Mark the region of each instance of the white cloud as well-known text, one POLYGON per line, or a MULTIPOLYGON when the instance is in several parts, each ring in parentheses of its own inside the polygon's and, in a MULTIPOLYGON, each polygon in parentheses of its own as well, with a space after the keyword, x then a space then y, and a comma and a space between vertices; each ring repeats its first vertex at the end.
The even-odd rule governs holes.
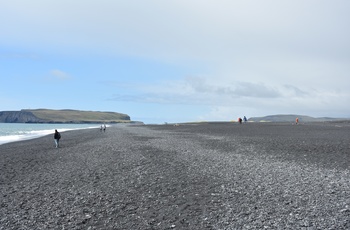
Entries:
POLYGON ((50 71, 49 79, 50 77, 50 79, 54 79, 58 80, 63 81, 71 79, 71 76, 67 73, 63 71, 56 69, 54 69, 50 71))
POLYGON ((326 114, 341 114, 347 118, 348 110, 345 103, 350 99, 350 94, 346 91, 322 90, 307 86, 285 85, 233 81, 228 84, 220 82, 213 82, 203 77, 189 77, 173 82, 169 81, 165 83, 156 85, 134 85, 138 94, 118 94, 113 96, 110 100, 169 105, 178 105, 207 106, 212 109, 208 113, 198 117, 199 120, 208 120, 215 117, 219 120, 228 120, 235 116, 243 116, 242 113, 246 113, 247 116, 280 113, 297 113, 321 116, 326 116, 326 114))
MULTIPOLYGON (((250 110, 250 113, 265 113, 301 111, 319 113, 349 114, 346 104, 349 100, 350 76, 349 56, 350 50, 350 31, 348 27, 350 2, 346 0, 329 1, 325 0, 288 0, 284 1, 270 0, 263 1, 251 0, 244 1, 224 0, 217 1, 183 0, 120 1, 104 0, 99 1, 67 0, 56 1, 34 0, 13 0, 0 2, 0 15, 7 20, 1 20, 2 35, 0 39, 0 45, 25 44, 44 50, 48 47, 52 53, 62 52, 69 56, 89 55, 95 57, 138 57, 159 62, 174 63, 180 68, 195 65, 199 67, 198 73, 185 77, 181 76, 172 79, 164 77, 164 81, 149 85, 146 78, 138 83, 122 82, 123 91, 111 97, 112 100, 162 104, 185 104, 210 106, 213 112, 209 113, 207 117, 227 117, 236 110, 250 110)), ((66 72, 57 69, 50 72, 50 78, 58 80, 67 80, 72 77, 66 72)))
MULTIPOLYGON (((211 60, 220 60, 243 54, 249 56, 258 53, 265 54, 269 49, 271 53, 284 52, 288 49, 312 49, 336 40, 342 44, 346 43, 349 33, 343 21, 348 18, 345 5, 350 5, 345 1, 338 1, 330 3, 326 1, 275 1, 271 0, 263 1, 234 1, 222 0, 218 2, 193 0, 189 1, 180 0, 166 1, 133 1, 135 2, 105 0, 88 2, 79 0, 73 1, 64 0, 56 2, 52 1, 34 0, 29 2, 21 0, 15 0, 1 3, 1 13, 11 20, 11 26, 4 25, 5 32, 4 37, 23 35, 23 41, 53 43, 59 45, 70 45, 88 47, 95 50, 103 47, 110 52, 122 52, 126 54, 163 58, 185 58, 211 60), (13 30, 17 27, 25 30, 13 30)), ((333 44, 339 48, 341 44, 333 44)))

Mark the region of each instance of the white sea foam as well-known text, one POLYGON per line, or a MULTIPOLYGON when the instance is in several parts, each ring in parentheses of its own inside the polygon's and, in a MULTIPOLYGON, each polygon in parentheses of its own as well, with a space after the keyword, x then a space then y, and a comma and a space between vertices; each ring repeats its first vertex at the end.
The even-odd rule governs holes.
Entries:
POLYGON ((53 134, 55 129, 59 129, 59 132, 63 132, 71 130, 82 129, 94 128, 98 128, 100 126, 97 124, 41 124, 18 124, 0 123, 0 145, 6 143, 19 141, 31 139, 41 137, 46 135, 53 134))

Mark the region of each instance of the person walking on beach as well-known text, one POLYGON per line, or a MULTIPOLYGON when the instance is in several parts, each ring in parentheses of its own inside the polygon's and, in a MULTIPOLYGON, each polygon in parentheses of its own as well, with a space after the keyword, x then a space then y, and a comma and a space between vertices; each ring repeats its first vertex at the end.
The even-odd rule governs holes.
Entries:
POLYGON ((56 130, 58 129, 55 129, 54 138, 56 146, 57 149, 59 146, 59 141, 61 137, 60 133, 56 130))
POLYGON ((103 130, 105 133, 106 129, 106 125, 104 124, 103 130))
POLYGON ((245 115, 243 119, 244 121, 245 124, 247 121, 247 119, 245 115))

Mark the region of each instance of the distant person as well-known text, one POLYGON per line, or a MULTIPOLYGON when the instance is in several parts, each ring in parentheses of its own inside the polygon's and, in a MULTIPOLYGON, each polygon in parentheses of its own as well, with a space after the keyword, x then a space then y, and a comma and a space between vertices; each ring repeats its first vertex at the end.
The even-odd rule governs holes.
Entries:
POLYGON ((106 125, 104 124, 103 130, 105 133, 106 129, 106 125))
POLYGON ((100 127, 100 132, 102 132, 103 128, 102 124, 100 127))
POLYGON ((299 122, 299 118, 297 117, 295 121, 297 125, 299 122))
POLYGON ((238 121, 241 125, 242 123, 242 118, 240 117, 239 116, 238 121))
POLYGON ((247 119, 245 115, 243 119, 244 121, 245 124, 247 121, 247 119))
POLYGON ((54 137, 56 148, 60 147, 59 146, 59 141, 61 137, 60 133, 56 130, 58 129, 56 129, 54 135, 54 137))

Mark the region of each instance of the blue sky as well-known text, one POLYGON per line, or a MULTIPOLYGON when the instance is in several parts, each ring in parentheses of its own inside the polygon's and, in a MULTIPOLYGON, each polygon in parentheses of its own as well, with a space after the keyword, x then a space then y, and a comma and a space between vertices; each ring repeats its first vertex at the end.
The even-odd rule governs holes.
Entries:
POLYGON ((137 0, 133 1, 103 0, 96 1, 13 0, 0 2, 0 111, 32 108, 71 109, 120 112, 130 115, 132 119, 152 123, 199 121, 229 121, 244 116, 250 117, 277 114, 298 114, 314 116, 350 117, 349 103, 350 99, 350 2, 346 0, 312 0, 260 1, 256 0, 238 1, 231 0, 209 1, 190 0, 146 1, 137 0))

